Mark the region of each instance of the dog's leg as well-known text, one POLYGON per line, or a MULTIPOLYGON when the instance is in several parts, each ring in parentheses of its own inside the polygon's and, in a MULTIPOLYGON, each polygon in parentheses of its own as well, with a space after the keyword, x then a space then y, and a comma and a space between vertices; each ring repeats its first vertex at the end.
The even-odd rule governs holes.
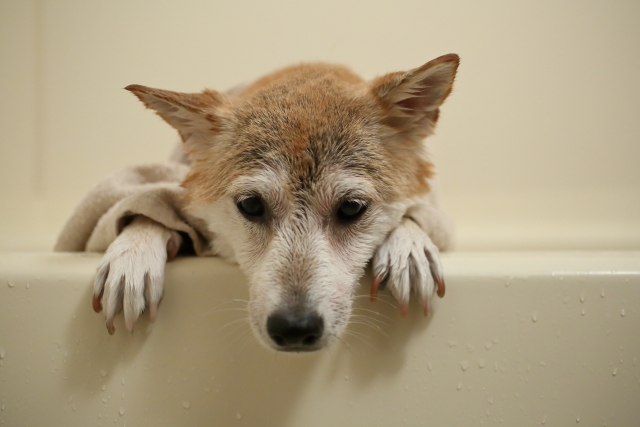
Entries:
POLYGON ((375 300, 378 289, 388 286, 395 298, 399 301, 402 315, 408 314, 408 305, 411 289, 421 298, 425 317, 431 312, 431 299, 435 293, 440 297, 444 296, 445 288, 442 266, 440 260, 440 250, 446 250, 450 244, 451 236, 449 223, 443 213, 432 205, 427 203, 410 206, 405 214, 399 226, 394 229, 375 253, 373 261, 374 279, 371 290, 372 300, 375 300))
POLYGON ((96 312, 104 311, 107 329, 110 334, 116 332, 113 323, 115 315, 124 309, 125 322, 127 330, 132 331, 134 323, 145 308, 149 307, 151 321, 155 320, 157 308, 163 292, 164 268, 167 261, 175 257, 182 242, 179 234, 154 221, 142 216, 137 216, 122 231, 116 239, 108 248, 98 268, 94 286, 93 307, 96 312))

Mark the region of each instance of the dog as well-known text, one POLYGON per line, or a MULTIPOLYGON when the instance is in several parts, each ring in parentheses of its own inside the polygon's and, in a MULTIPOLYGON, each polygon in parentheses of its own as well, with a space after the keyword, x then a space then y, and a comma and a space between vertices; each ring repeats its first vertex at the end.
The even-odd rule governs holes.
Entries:
MULTIPOLYGON (((188 214, 204 221, 214 236, 211 249, 220 256, 239 265, 250 283, 249 321, 256 337, 265 347, 279 351, 300 352, 320 350, 342 335, 349 321, 356 286, 371 259, 373 268, 372 299, 386 286, 398 301, 402 315, 407 316, 410 293, 417 295, 425 316, 430 314, 433 295, 444 296, 445 288, 440 253, 451 244, 451 230, 445 214, 436 206, 432 189, 433 168, 422 140, 434 131, 441 106, 451 91, 459 63, 459 56, 449 53, 407 72, 395 72, 367 81, 341 66, 320 63, 296 65, 274 72, 239 90, 226 94, 207 89, 199 93, 181 93, 135 85, 126 88, 178 131, 191 166, 184 182, 188 214)), ((141 215, 130 222, 106 251, 95 279, 93 305, 96 312, 104 310, 108 332, 114 334, 114 315, 123 310, 128 331, 146 308, 154 321, 162 294, 165 263, 175 257, 183 242, 181 235, 141 215)))

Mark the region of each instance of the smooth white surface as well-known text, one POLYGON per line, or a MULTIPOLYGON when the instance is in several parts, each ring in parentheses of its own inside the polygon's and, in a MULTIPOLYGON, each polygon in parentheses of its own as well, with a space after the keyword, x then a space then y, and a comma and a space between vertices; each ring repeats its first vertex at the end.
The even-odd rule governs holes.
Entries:
POLYGON ((0 258, 0 419, 6 425, 104 425, 324 426, 331 425, 576 425, 636 426, 640 416, 640 311, 640 252, 608 253, 543 253, 451 254, 444 257, 448 294, 436 303, 434 316, 425 320, 415 305, 407 319, 401 319, 391 299, 371 304, 366 294, 369 278, 365 278, 352 325, 343 341, 320 353, 307 355, 277 354, 259 347, 251 334, 241 302, 248 296, 244 278, 235 267, 216 259, 180 259, 168 266, 166 292, 156 323, 150 325, 144 317, 132 335, 126 333, 120 317, 115 337, 107 334, 101 317, 90 310, 91 282, 99 256, 89 255, 4 253, 0 258))

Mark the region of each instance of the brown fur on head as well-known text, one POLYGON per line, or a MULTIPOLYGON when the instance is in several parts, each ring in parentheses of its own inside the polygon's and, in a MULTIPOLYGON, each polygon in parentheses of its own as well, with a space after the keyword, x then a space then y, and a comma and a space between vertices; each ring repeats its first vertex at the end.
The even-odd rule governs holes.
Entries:
POLYGON ((438 119, 439 107, 450 93, 459 61, 458 55, 448 54, 411 71, 390 73, 367 83, 344 67, 322 64, 305 64, 284 69, 260 79, 232 99, 210 89, 191 95, 133 85, 127 87, 180 133, 192 163, 192 170, 184 184, 189 190, 193 200, 212 201, 221 196, 232 180, 258 163, 289 169, 303 182, 305 174, 317 174, 316 166, 339 160, 343 166, 378 179, 383 185, 386 203, 429 191, 426 179, 432 175, 431 164, 424 156, 421 140, 432 132, 438 119))
POLYGON ((413 70, 388 74, 370 81, 364 81, 344 67, 324 64, 305 64, 287 68, 264 77, 232 97, 208 90, 195 94, 185 94, 132 85, 127 88, 180 132, 192 168, 183 184, 187 191, 190 212, 204 220, 219 238, 219 252, 237 260, 251 281, 250 319, 257 334, 266 345, 274 346, 265 333, 266 319, 275 311, 299 312, 313 310, 323 317, 326 332, 318 346, 342 332, 350 313, 352 290, 376 247, 397 224, 412 201, 429 191, 428 179, 433 173, 421 140, 432 132, 438 118, 439 108, 450 92, 458 65, 458 56, 450 53, 413 70), (335 212, 348 199, 367 207, 362 217, 352 223, 341 223, 335 212), (264 204, 264 217, 256 221, 238 214, 240 201, 257 196, 264 204))

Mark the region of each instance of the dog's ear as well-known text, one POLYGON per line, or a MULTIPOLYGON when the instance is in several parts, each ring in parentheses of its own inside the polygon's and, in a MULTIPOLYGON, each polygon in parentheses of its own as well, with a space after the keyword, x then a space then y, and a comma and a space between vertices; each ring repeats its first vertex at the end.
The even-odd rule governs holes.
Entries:
POLYGON ((435 59, 418 68, 405 72, 390 73, 375 79, 371 82, 371 93, 383 109, 383 123, 401 135, 411 139, 421 139, 432 133, 439 115, 439 108, 450 93, 459 63, 459 57, 455 54, 448 54, 435 59))
POLYGON ((185 143, 194 136, 205 136, 209 133, 214 133, 219 130, 221 118, 218 112, 224 101, 224 96, 212 90, 205 90, 200 93, 181 93, 151 88, 139 85, 130 85, 125 88, 134 94, 149 108, 155 110, 158 115, 178 131, 182 139, 185 143))

